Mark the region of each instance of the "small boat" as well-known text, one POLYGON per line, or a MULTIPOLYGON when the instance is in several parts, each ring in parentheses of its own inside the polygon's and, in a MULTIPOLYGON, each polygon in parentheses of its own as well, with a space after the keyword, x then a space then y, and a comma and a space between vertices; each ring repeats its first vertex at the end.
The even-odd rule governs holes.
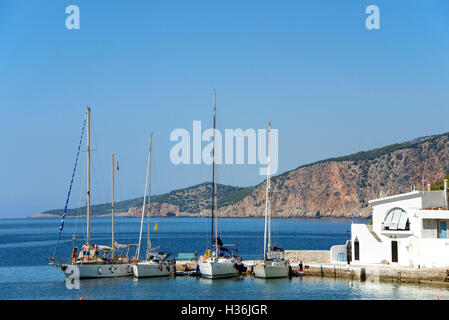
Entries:
POLYGON ((239 275, 238 264, 238 260, 236 256, 232 255, 230 249, 225 248, 221 240, 218 236, 218 214, 214 215, 217 203, 215 193, 216 184, 215 171, 216 162, 215 159, 215 145, 216 123, 216 93, 214 89, 214 121, 213 119, 214 126, 213 147, 212 151, 213 155, 212 190, 211 219, 211 249, 206 250, 205 256, 200 257, 198 262, 199 270, 202 277, 210 279, 233 277, 239 275))
POLYGON ((66 273, 67 269, 78 268, 79 279, 90 278, 104 278, 132 276, 132 264, 127 255, 116 255, 116 249, 124 248, 128 249, 137 245, 121 245, 116 242, 114 238, 114 157, 112 154, 112 208, 111 212, 112 228, 112 237, 111 246, 91 244, 90 235, 91 201, 91 197, 90 182, 91 178, 90 161, 90 108, 87 107, 85 124, 87 122, 87 221, 87 235, 85 244, 77 257, 77 246, 72 252, 72 264, 68 263, 58 264, 55 257, 60 237, 64 224, 64 220, 67 210, 67 206, 74 177, 83 135, 84 131, 84 125, 81 137, 74 169, 65 208, 62 216, 62 220, 53 256, 50 260, 50 265, 53 265, 61 269, 68 278, 71 274, 66 273))
POLYGON ((174 272, 176 263, 174 259, 170 259, 171 254, 163 252, 153 252, 159 248, 151 248, 150 233, 151 193, 151 157, 152 133, 150 136, 149 153, 148 158, 147 173, 141 219, 139 242, 135 258, 136 264, 134 264, 132 270, 134 277, 139 278, 152 277, 167 276, 174 272), (148 198, 147 231, 147 247, 145 260, 139 261, 140 255, 140 249, 142 245, 142 235, 146 203, 147 185, 148 187, 148 198))
POLYGON ((293 276, 305 276, 305 272, 303 271, 295 270, 291 270, 290 274, 293 276))
POLYGON ((270 191, 270 164, 271 166, 270 145, 271 122, 270 120, 268 131, 268 162, 267 171, 266 190, 265 213, 264 243, 264 258, 254 266, 254 273, 257 278, 278 278, 287 277, 291 269, 289 262, 283 258, 284 250, 275 246, 272 246, 271 241, 271 214, 270 191))

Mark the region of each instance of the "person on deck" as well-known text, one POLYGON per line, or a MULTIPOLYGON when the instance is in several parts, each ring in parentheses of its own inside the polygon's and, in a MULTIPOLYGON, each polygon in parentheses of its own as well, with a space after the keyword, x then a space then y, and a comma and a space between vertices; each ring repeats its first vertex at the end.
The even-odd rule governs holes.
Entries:
POLYGON ((75 264, 77 259, 77 247, 75 246, 72 251, 72 264, 75 264))
POLYGON ((87 261, 87 253, 88 255, 87 247, 85 243, 83 243, 82 250, 83 256, 83 260, 84 262, 87 261))

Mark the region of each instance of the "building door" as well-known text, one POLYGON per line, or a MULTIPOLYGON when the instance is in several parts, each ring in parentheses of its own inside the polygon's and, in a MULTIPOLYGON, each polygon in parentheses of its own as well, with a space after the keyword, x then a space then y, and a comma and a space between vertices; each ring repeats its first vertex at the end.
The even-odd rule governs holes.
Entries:
POLYGON ((354 260, 357 261, 359 260, 359 250, 360 252, 359 246, 359 242, 357 238, 354 242, 354 260))
POLYGON ((444 238, 443 239, 447 238, 446 221, 440 221, 440 238, 444 238))
POLYGON ((392 258, 392 262, 398 262, 398 245, 397 241, 393 241, 391 242, 392 258))

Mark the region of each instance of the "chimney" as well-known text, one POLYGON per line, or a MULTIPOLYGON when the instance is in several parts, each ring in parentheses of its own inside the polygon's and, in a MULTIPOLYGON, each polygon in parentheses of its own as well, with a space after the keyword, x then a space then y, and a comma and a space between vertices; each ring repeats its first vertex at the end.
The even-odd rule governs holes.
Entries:
POLYGON ((427 191, 431 191, 431 184, 427 184, 427 191))
POLYGON ((445 207, 447 211, 448 208, 448 194, 447 190, 448 186, 448 179, 444 179, 444 191, 445 203, 445 207))

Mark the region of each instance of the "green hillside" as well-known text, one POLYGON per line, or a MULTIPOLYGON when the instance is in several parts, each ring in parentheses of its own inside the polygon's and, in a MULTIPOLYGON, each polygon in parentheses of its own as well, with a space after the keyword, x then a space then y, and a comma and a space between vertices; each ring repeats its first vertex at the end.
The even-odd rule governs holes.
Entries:
MULTIPOLYGON (((211 207, 211 203, 212 183, 208 182, 181 189, 171 191, 171 192, 159 195, 152 195, 151 200, 152 203, 167 203, 179 206, 180 211, 186 212, 197 213, 202 209, 211 207)), ((241 200, 253 190, 253 187, 246 188, 217 184, 218 193, 218 207, 231 205, 241 200)), ((115 202, 115 212, 127 212, 129 208, 142 206, 144 197, 115 202)), ((91 211, 93 216, 103 215, 111 213, 111 203, 103 203, 105 204, 91 205, 91 211)), ((86 205, 77 209, 68 209, 67 216, 76 216, 78 212, 82 215, 86 215, 86 205)), ((45 214, 61 215, 64 209, 56 209, 43 212, 45 214)))

